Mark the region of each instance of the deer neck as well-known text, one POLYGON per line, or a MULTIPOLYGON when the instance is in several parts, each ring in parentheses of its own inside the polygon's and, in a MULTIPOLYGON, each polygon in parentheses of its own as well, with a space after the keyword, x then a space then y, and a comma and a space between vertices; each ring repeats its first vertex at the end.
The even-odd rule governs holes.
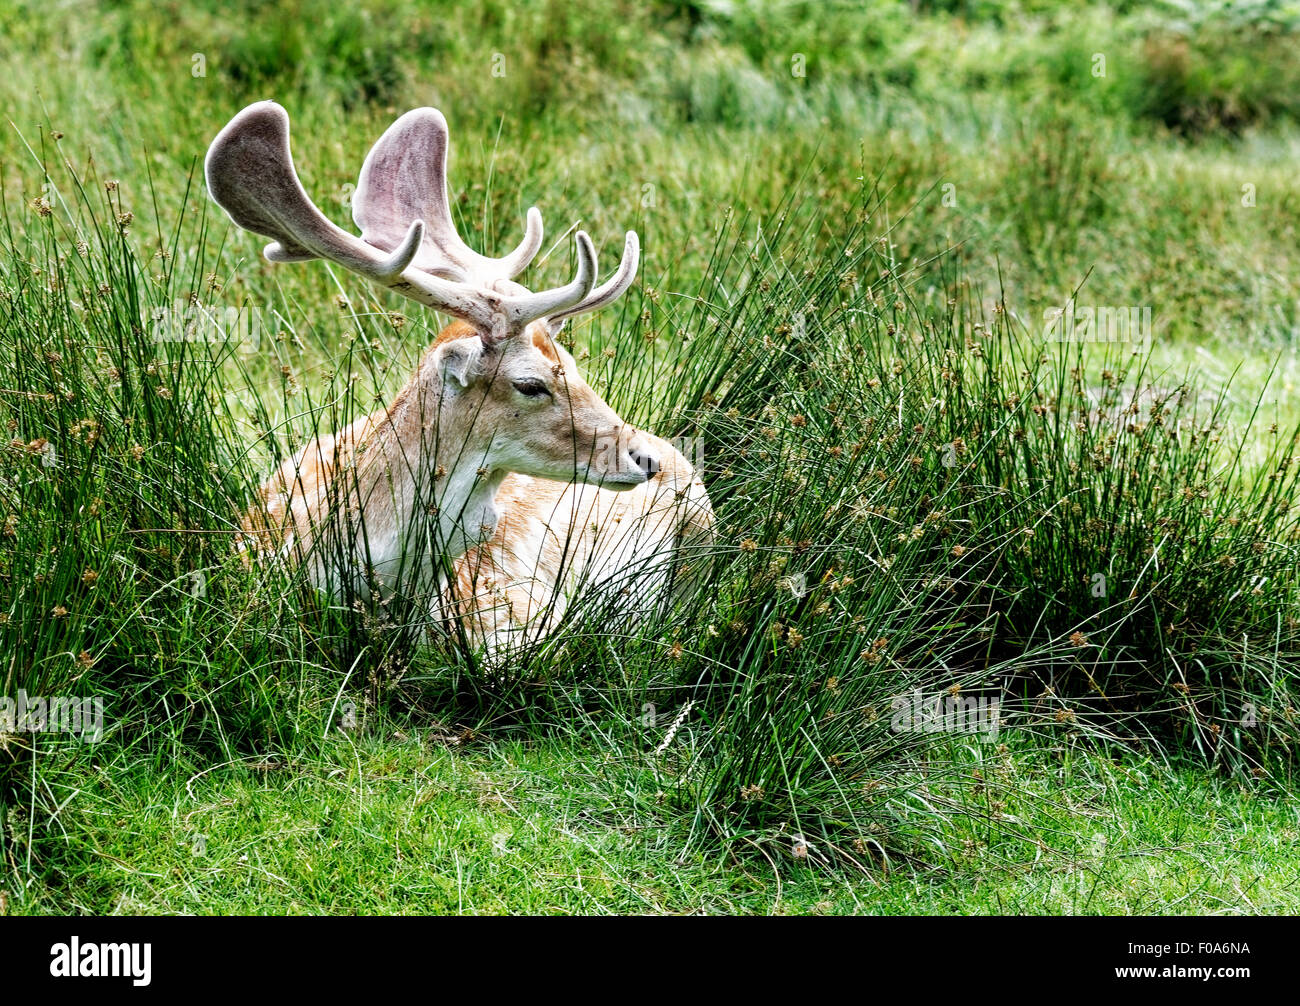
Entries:
POLYGON ((495 500, 507 473, 503 471, 489 471, 480 475, 480 467, 472 462, 464 462, 455 467, 447 466, 448 474, 441 480, 445 485, 440 493, 435 491, 439 537, 448 558, 457 558, 476 545, 492 539, 500 516, 495 500))
POLYGON ((443 556, 453 560, 494 534, 499 516, 495 501, 507 472, 493 468, 488 459, 490 425, 476 408, 454 391, 446 392, 420 374, 389 408, 381 438, 382 478, 391 485, 376 486, 393 500, 391 549, 416 548, 426 552, 429 523, 436 519, 436 538, 443 556))

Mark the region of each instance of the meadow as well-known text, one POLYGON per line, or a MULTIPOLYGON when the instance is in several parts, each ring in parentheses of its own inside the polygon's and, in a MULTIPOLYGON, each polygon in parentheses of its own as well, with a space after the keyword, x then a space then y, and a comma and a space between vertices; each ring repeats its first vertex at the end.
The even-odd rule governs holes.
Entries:
POLYGON ((1290 914, 1300 910, 1300 829, 1295 800, 1300 644, 1297 513, 1300 87, 1300 6, 1286 3, 674 2, 277 3, 88 3, 59 7, 0 0, 0 584, 0 696, 82 696, 102 704, 102 737, 0 729, 0 914, 269 913, 1290 914), (719 524, 704 591, 653 625, 626 632, 593 597, 572 606, 562 632, 491 669, 455 638, 431 636, 409 604, 325 600, 285 566, 245 565, 233 547, 238 519, 265 473, 299 445, 391 399, 445 321, 322 262, 277 266, 206 197, 201 166, 209 141, 240 107, 270 97, 290 111, 297 171, 319 206, 344 227, 364 152, 407 109, 432 104, 450 121, 452 207, 465 240, 491 254, 515 245, 527 206, 540 206, 551 231, 524 283, 553 286, 573 274, 571 228, 583 227, 609 262, 632 227, 645 248, 638 282, 617 307, 582 319, 563 336, 592 386, 628 420, 697 445, 719 524), (974 729, 945 729, 922 713, 946 697, 997 705, 974 729))

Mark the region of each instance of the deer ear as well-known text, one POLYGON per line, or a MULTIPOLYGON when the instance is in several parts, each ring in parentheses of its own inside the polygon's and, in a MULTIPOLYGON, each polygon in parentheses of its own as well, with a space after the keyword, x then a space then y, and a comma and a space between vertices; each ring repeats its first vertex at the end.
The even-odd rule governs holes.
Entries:
POLYGON ((484 351, 482 339, 476 335, 452 340, 445 343, 437 350, 437 362, 445 384, 448 379, 454 378, 463 387, 467 387, 474 369, 484 351))

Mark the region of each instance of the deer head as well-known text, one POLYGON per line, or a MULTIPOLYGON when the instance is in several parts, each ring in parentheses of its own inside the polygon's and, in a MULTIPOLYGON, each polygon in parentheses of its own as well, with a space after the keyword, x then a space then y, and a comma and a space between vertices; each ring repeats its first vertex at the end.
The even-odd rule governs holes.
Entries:
POLYGON ((427 465, 433 458, 411 458, 411 452, 428 453, 420 434, 437 418, 441 440, 459 441, 456 456, 474 467, 629 490, 649 479, 659 466, 649 441, 632 431, 580 377, 571 356, 553 341, 567 318, 612 304, 632 284, 640 255, 637 235, 628 231, 619 268, 604 284, 597 286, 596 253, 584 231, 576 232, 577 270, 571 283, 533 293, 514 281, 542 247, 542 217, 535 207, 528 210, 524 238, 513 251, 497 259, 478 254, 460 239, 452 219, 446 188, 447 126, 441 112, 427 107, 404 114, 382 135, 365 159, 351 206, 360 238, 336 226, 310 201, 295 172, 289 145, 289 120, 284 108, 268 100, 244 108, 215 138, 206 156, 205 173, 210 194, 238 226, 273 239, 264 252, 272 263, 327 259, 383 287, 457 318, 425 355, 413 380, 389 409, 406 464, 427 465), (414 411, 405 424, 395 417, 414 411))

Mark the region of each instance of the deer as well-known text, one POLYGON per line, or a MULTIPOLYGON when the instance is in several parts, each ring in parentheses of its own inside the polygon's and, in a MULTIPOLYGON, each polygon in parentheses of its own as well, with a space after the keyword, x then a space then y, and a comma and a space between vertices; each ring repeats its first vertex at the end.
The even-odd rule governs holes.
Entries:
POLYGON ((239 517, 239 548, 246 558, 277 558, 305 568, 308 583, 330 595, 435 582, 430 621, 459 623, 473 645, 498 654, 520 639, 541 639, 558 629, 573 598, 583 589, 602 590, 621 602, 620 613, 644 617, 691 584, 689 553, 711 543, 715 516, 697 470, 671 442, 629 426, 582 378, 574 358, 557 340, 569 319, 607 307, 628 291, 638 270, 640 247, 636 232, 627 232, 618 269, 598 286, 595 247, 585 230, 575 233, 576 273, 566 285, 532 292, 516 281, 543 245, 542 217, 536 206, 527 210, 523 241, 499 259, 481 255, 461 240, 452 218, 446 174, 450 137, 445 117, 433 107, 410 110, 389 127, 366 155, 351 201, 356 237, 330 221, 307 196, 291 157, 288 112, 271 100, 240 110, 212 141, 203 165, 209 195, 237 226, 272 240, 263 253, 272 264, 323 259, 452 319, 420 358, 413 374, 389 404, 299 448, 259 485, 254 502, 239 517))

